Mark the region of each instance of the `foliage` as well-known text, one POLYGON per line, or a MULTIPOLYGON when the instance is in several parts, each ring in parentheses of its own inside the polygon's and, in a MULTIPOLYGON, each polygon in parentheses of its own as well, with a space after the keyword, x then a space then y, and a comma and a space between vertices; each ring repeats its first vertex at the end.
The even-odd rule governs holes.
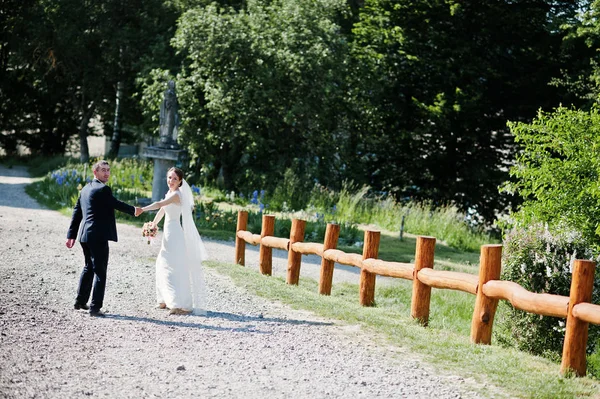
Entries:
POLYGON ((551 84, 563 89, 567 92, 562 103, 567 104, 573 104, 587 110, 598 102, 600 94, 600 58, 597 50, 600 45, 600 2, 596 0, 583 0, 576 3, 579 11, 575 22, 562 24, 560 28, 564 35, 562 50, 564 63, 561 67, 561 75, 552 79, 551 84))
POLYGON ((447 204, 456 205, 462 213, 475 212, 489 223, 511 203, 511 197, 497 194, 497 186, 506 179, 505 165, 509 163, 514 150, 505 123, 507 119, 527 120, 535 115, 536 108, 554 106, 559 92, 546 84, 557 73, 561 39, 557 26, 561 22, 567 22, 577 11, 576 5, 546 1, 470 2, 370 0, 360 10, 360 18, 353 30, 353 55, 369 73, 355 77, 369 82, 357 97, 366 98, 366 113, 358 127, 362 135, 360 150, 365 156, 361 166, 369 173, 368 185, 393 194, 398 200, 407 196, 416 201, 430 201, 436 206, 447 204))
MULTIPOLYGON (((138 103, 133 99, 134 77, 156 62, 166 65, 170 50, 167 46, 177 14, 162 0, 101 1, 55 0, 8 0, 3 6, 2 16, 10 23, 3 25, 0 49, 0 100, 4 106, 0 110, 0 144, 7 147, 9 153, 16 153, 16 144, 23 144, 34 154, 52 155, 65 153, 69 148, 72 136, 78 132, 86 138, 89 120, 94 116, 99 116, 105 130, 112 131, 116 101, 116 88, 120 82, 124 92, 119 102, 123 115, 122 123, 136 126, 142 123, 138 103)), ((137 131, 133 128, 128 128, 129 134, 137 131)), ((82 157, 87 149, 81 147, 82 157)))
MULTIPOLYGON (((81 188, 94 177, 91 168, 96 159, 87 164, 68 162, 65 166, 49 172, 43 179, 33 184, 36 197, 52 209, 71 208, 75 205, 81 188)), ((137 198, 146 198, 148 193, 152 191, 152 170, 150 162, 129 158, 111 162, 111 176, 108 182, 116 198, 126 202, 137 202, 137 198)), ((125 218, 125 214, 119 216, 125 218)))
MULTIPOLYGON (((301 1, 279 0, 274 2, 248 1, 243 9, 220 8, 215 4, 189 9, 181 18, 173 45, 187 58, 185 67, 177 79, 182 109, 182 139, 192 150, 192 166, 199 177, 207 176, 212 184, 222 177, 225 190, 247 191, 258 186, 272 191, 275 182, 284 177, 285 171, 291 169, 296 176, 304 181, 316 179, 324 183, 336 184, 338 170, 345 161, 340 149, 345 134, 339 116, 344 105, 346 43, 335 22, 335 16, 345 11, 344 0, 301 1)), ((147 84, 147 98, 156 97, 155 85, 147 84)), ((162 72, 155 72, 158 79, 162 72)))
POLYGON ((525 200, 520 209, 513 216, 516 224, 525 225, 539 221, 547 223, 552 227, 565 226, 581 233, 587 241, 597 247, 598 237, 600 233, 600 160, 597 153, 600 146, 600 116, 597 107, 588 112, 559 107, 553 113, 539 112, 537 117, 531 124, 519 123, 509 123, 511 130, 522 149, 518 156, 516 165, 511 168, 510 172, 513 179, 504 186, 505 191, 519 195, 525 200))
POLYGON ((321 210, 332 215, 336 220, 345 221, 351 221, 362 224, 373 224, 387 230, 408 232, 412 234, 433 236, 455 248, 471 251, 479 251, 480 246, 498 241, 493 235, 486 233, 470 223, 467 215, 463 214, 454 206, 447 206, 435 207, 429 203, 408 202, 403 204, 396 202, 392 196, 386 195, 376 196, 371 193, 368 187, 357 188, 350 184, 345 184, 341 192, 337 194, 337 200, 334 206, 321 210))
MULTIPOLYGON (((503 268, 502 279, 515 282, 530 292, 569 296, 572 276, 572 263, 574 259, 588 259, 598 261, 598 258, 590 248, 589 243, 580 235, 570 231, 552 232, 540 224, 535 224, 523 229, 515 229, 508 234, 504 241, 503 268)), ((498 330, 498 338, 500 342, 535 354, 544 355, 555 359, 561 356, 565 331, 565 319, 531 314, 505 305, 504 317, 497 320, 498 330)), ((600 354, 600 326, 590 325, 587 351, 589 355, 596 351, 600 354)), ((592 303, 600 303, 600 268, 596 268, 592 303)))
POLYGON ((284 173, 282 182, 276 186, 273 193, 269 198, 269 203, 272 209, 277 211, 282 210, 286 211, 291 210, 300 210, 306 208, 311 196, 311 180, 305 180, 295 174, 292 168, 288 168, 284 173))

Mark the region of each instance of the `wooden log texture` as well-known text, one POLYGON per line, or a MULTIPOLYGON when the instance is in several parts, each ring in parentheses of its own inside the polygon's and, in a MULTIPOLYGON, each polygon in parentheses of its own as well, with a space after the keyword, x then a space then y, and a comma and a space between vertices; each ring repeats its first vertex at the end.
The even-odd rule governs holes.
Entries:
POLYGON ((288 251, 289 247, 290 240, 286 238, 282 238, 271 236, 266 236, 261 238, 261 245, 264 245, 268 247, 273 248, 284 250, 288 251))
POLYGON ((299 281, 302 254, 293 250, 293 244, 299 242, 303 242, 305 231, 306 221, 298 219, 293 219, 290 234, 288 256, 287 273, 286 284, 298 285, 299 281))
MULTIPOLYGON (((359 298, 361 306, 373 306, 375 302, 375 293, 376 275, 362 268, 360 276, 359 298)), ((380 239, 380 231, 365 231, 363 250, 363 260, 366 259, 377 258, 378 254, 380 239)))
POLYGON ((575 306, 583 302, 590 302, 592 297, 595 267, 595 262, 584 260, 575 260, 573 266, 573 270, 567 319, 561 366, 561 374, 565 375, 572 371, 578 376, 585 376, 586 372, 586 349, 588 337, 588 331, 589 323, 579 319, 573 315, 573 310, 575 306))
POLYGON ((334 262, 341 264, 346 265, 362 268, 363 259, 362 255, 353 253, 346 253, 340 250, 334 249, 330 249, 323 252, 322 256, 328 260, 334 262))
POLYGON ((466 273, 449 271, 442 271, 426 268, 418 272, 418 279, 423 283, 431 287, 436 288, 456 290, 474 294, 476 295, 479 278, 478 276, 466 273))
POLYGON ((239 232, 247 230, 248 212, 243 210, 239 210, 237 217, 236 235, 235 246, 235 263, 244 266, 245 264, 245 245, 246 241, 241 237, 237 236, 239 232))
POLYGON ((427 268, 432 269, 434 264, 434 256, 436 239, 433 237, 417 236, 415 263, 413 279, 413 286, 411 304, 411 316, 424 326, 428 326, 428 321, 430 305, 431 288, 419 280, 418 275, 421 270, 427 268))
POLYGON ((326 229, 323 247, 323 254, 321 264, 319 284, 318 290, 321 295, 331 295, 332 283, 335 262, 326 258, 324 255, 328 250, 334 250, 337 246, 339 236, 340 228, 339 224, 328 223, 326 229))
POLYGON ((600 325, 600 305, 597 305, 589 303, 579 303, 573 307, 573 316, 580 320, 598 325, 600 325))
MULTIPOLYGON (((260 272, 264 275, 272 275, 272 249, 269 247, 261 243, 259 251, 259 268, 260 272)), ((263 215, 262 220, 261 239, 268 236, 273 236, 274 232, 274 228, 275 218, 273 215, 263 215)))
POLYGON ((248 231, 239 231, 236 233, 236 237, 242 239, 243 241, 252 245, 259 245, 261 241, 261 235, 257 234, 254 234, 248 231))
POLYGON ((322 256, 323 252, 323 244, 319 243, 312 243, 296 242, 291 245, 292 249, 296 252, 305 255, 313 254, 315 255, 322 256))
POLYGON ((484 295, 490 298, 507 300, 516 308, 527 312, 541 315, 566 318, 568 308, 569 298, 565 296, 535 293, 528 291, 517 283, 509 281, 491 280, 484 284, 482 288, 484 295))
MULTIPOLYGON (((478 289, 476 298, 471 327, 471 342, 478 344, 491 344, 493 322, 498 303, 498 299, 491 298, 486 296, 483 289, 478 289)), ((481 251, 478 286, 483 287, 489 280, 497 280, 500 278, 501 266, 502 245, 495 244, 481 246, 481 251)))
POLYGON ((413 280, 414 269, 414 265, 406 263, 385 261, 378 259, 365 259, 362 263, 362 267, 369 272, 382 276, 407 279, 407 280, 413 280))

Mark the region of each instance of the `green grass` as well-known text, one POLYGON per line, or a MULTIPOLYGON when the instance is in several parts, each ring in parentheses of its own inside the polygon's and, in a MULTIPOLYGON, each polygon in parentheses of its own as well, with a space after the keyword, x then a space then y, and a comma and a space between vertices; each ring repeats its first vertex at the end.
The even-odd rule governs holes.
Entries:
MULTIPOLYGON (((435 263, 434 268, 438 270, 452 270, 477 274, 479 259, 479 252, 463 251, 451 247, 441 242, 436 242, 435 263)), ((405 262, 411 263, 414 262, 417 236, 404 235, 403 239, 384 231, 381 235, 378 258, 388 261, 405 262)), ((337 248, 345 252, 356 253, 362 253, 362 247, 348 246, 341 245, 337 248)))
POLYGON ((229 277, 238 285, 262 297, 283 302, 294 308, 308 310, 321 316, 359 325, 375 336, 381 336, 390 344, 409 349, 443 372, 474 380, 482 395, 490 397, 547 398, 600 398, 600 382, 591 378, 563 378, 559 376, 559 364, 509 348, 504 348, 497 345, 472 345, 469 340, 471 316, 475 297, 470 294, 447 290, 432 290, 430 324, 428 328, 421 327, 410 318, 411 281, 399 281, 397 286, 376 287, 376 306, 368 308, 358 305, 358 286, 354 284, 333 285, 331 297, 317 294, 317 282, 308 278, 301 279, 299 286, 286 285, 283 278, 263 276, 254 270, 230 264, 207 262, 208 266, 229 277))

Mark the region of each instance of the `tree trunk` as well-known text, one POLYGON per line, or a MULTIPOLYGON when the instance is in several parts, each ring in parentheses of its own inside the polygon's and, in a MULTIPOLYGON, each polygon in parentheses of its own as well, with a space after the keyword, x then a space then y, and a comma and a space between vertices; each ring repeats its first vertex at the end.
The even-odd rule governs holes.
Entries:
POLYGON ((123 94, 124 88, 124 84, 121 79, 117 84, 116 97, 115 114, 113 126, 113 133, 109 152, 108 157, 112 159, 116 158, 118 154, 122 138, 121 130, 122 120, 121 116, 122 112, 122 107, 121 102, 123 94))
POLYGON ((88 106, 82 117, 79 127, 80 153, 80 162, 85 163, 89 162, 89 149, 87 140, 88 132, 88 127, 89 121, 94 113, 95 107, 95 103, 93 100, 88 106))

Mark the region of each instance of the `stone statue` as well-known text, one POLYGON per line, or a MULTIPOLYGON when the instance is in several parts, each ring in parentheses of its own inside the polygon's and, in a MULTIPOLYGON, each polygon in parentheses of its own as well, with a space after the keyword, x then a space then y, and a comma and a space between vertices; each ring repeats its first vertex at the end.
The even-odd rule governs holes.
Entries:
POLYGON ((172 80, 168 82, 168 87, 164 94, 164 98, 160 108, 160 117, 159 121, 160 125, 160 145, 173 148, 178 146, 177 142, 178 128, 180 124, 180 120, 178 112, 178 103, 175 88, 175 82, 172 80))

